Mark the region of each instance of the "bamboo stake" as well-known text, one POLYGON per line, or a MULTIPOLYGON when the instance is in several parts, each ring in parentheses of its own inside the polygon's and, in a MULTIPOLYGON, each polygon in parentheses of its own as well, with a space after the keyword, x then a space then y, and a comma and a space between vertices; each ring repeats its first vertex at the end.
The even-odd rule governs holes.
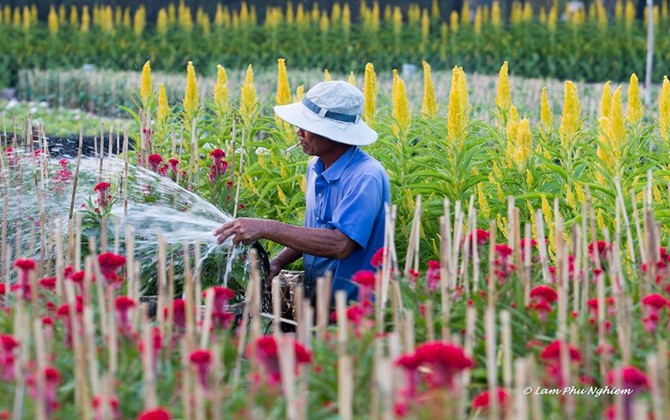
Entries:
POLYGON ((404 325, 404 340, 405 352, 413 352, 415 348, 414 327, 414 312, 410 311, 405 312, 404 325))
POLYGON ((184 283, 184 293, 186 297, 185 301, 186 321, 186 332, 185 336, 186 342, 186 351, 188 355, 195 350, 195 331, 196 327, 195 322, 195 314, 194 287, 192 279, 192 275, 190 257, 190 245, 184 241, 183 246, 184 283))
POLYGON ((9 199, 5 194, 3 202, 2 225, 0 248, 0 274, 5 280, 5 289, 7 292, 11 288, 9 264, 11 259, 9 247, 7 245, 7 234, 9 199))
POLYGON ((45 405, 44 404, 45 379, 43 373, 48 364, 45 340, 41 320, 36 316, 33 320, 33 334, 34 340, 37 371, 38 372, 37 379, 37 396, 36 400, 37 406, 37 419, 48 419, 45 405))
MULTIPOLYGON (((156 395, 155 371, 154 367, 156 362, 153 353, 153 336, 150 322, 142 322, 142 338, 144 351, 142 353, 143 383, 144 410, 156 407, 158 404, 157 393, 156 395)), ((144 315, 142 317, 145 321, 148 317, 148 309, 146 304, 142 304, 140 312, 144 315)), ((184 369, 182 364, 182 371, 186 377, 188 369, 184 369)), ((189 395, 185 388, 182 392, 183 395, 189 395)))
POLYGON ((417 269, 419 256, 420 240, 419 240, 421 216, 421 203, 422 199, 421 195, 417 195, 415 205, 410 234, 406 255, 404 273, 405 278, 409 278, 409 272, 411 268, 417 269))
POLYGON ((486 348, 487 379, 488 389, 490 394, 494 398, 490 398, 489 419, 499 419, 499 410, 500 410, 498 398, 497 368, 496 359, 496 340, 497 336, 496 327, 495 310, 492 306, 485 309, 485 320, 486 348))
POLYGON ((338 341, 338 401, 338 411, 340 418, 350 420, 353 414, 352 405, 353 396, 352 369, 352 361, 347 353, 347 337, 348 325, 346 313, 346 295, 344 291, 338 291, 335 296, 337 313, 338 341))
POLYGON ((281 298, 279 286, 279 283, 277 279, 273 279, 271 287, 272 297, 273 321, 273 334, 277 340, 281 331, 281 298))
POLYGON ((659 366, 657 354, 648 354, 646 362, 647 372, 651 397, 651 405, 654 418, 660 419, 665 418, 663 415, 663 406, 664 404, 660 387, 659 376, 659 366))
POLYGON ((207 348, 208 344, 210 340, 210 331, 212 327, 212 316, 214 304, 214 288, 210 288, 206 290, 205 309, 205 315, 204 317, 201 331, 200 348, 207 348))
POLYGON ((512 356, 513 358, 512 343, 511 318, 509 310, 502 310, 500 313, 502 335, 503 363, 503 385, 505 389, 510 390, 512 386, 512 356))
MULTIPOLYGON (((474 306, 466 306, 466 325, 463 350, 466 356, 472 359, 475 339, 476 327, 477 311, 474 306)), ((460 410, 459 412, 461 417, 465 417, 465 412, 467 409, 469 402, 467 392, 461 393, 460 410)), ((469 387, 471 380, 471 370, 465 370, 461 376, 463 389, 467 389, 469 387)))
POLYGON ((449 315, 450 311, 449 306, 449 298, 447 288, 448 279, 451 275, 449 267, 449 260, 447 250, 447 245, 448 241, 447 236, 447 220, 449 217, 448 213, 444 216, 440 217, 440 230, 441 234, 440 249, 440 284, 439 282, 441 297, 441 321, 442 325, 441 330, 441 336, 444 341, 449 340, 450 331, 449 330, 449 315))
POLYGON ((157 248, 157 274, 158 290, 157 317, 158 325, 161 336, 164 336, 166 328, 165 322, 165 318, 162 316, 166 307, 167 299, 167 282, 166 275, 167 277, 166 256, 166 244, 165 239, 159 228, 156 233, 158 245, 157 248))
POLYGON ((524 266, 522 278, 524 303, 524 307, 529 305, 530 301, 530 294, 532 277, 531 276, 532 262, 531 264, 532 250, 531 246, 532 240, 532 225, 526 222, 524 235, 525 239, 524 248, 524 266))
POLYGON ((127 216, 128 204, 128 174, 129 160, 128 145, 129 141, 127 129, 124 132, 124 144, 123 148, 124 158, 124 171, 123 194, 123 200, 124 216, 127 216))
POLYGON ((316 285, 317 301, 316 299, 317 311, 317 338, 320 340, 324 340, 329 317, 330 298, 329 300, 330 293, 329 288, 331 280, 329 271, 325 276, 317 278, 316 285))
POLYGON ((514 372, 515 370, 514 379, 514 396, 513 409, 509 418, 517 420, 527 420, 529 412, 527 401, 528 396, 523 391, 527 386, 528 383, 526 377, 526 362, 523 358, 514 360, 514 372))
POLYGON ((298 420, 298 410, 296 404, 297 399, 295 393, 295 369, 296 363, 293 338, 282 334, 279 337, 278 348, 278 352, 281 376, 281 382, 284 396, 286 399, 287 415, 287 419, 292 420, 298 420))
POLYGON ((427 337, 430 342, 435 340, 434 328, 433 311, 433 303, 430 299, 425 302, 424 306, 425 312, 424 314, 425 318, 427 333, 427 337))

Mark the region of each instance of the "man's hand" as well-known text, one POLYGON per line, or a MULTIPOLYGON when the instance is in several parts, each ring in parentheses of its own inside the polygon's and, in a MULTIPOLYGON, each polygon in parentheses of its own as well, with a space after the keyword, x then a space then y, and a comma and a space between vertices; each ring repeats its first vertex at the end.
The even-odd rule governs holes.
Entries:
POLYGON ((217 235, 217 243, 221 244, 229 237, 233 236, 233 242, 235 246, 241 243, 245 245, 248 245, 259 239, 263 238, 266 231, 266 225, 268 221, 263 219, 243 218, 237 218, 226 223, 213 232, 216 237, 217 235))

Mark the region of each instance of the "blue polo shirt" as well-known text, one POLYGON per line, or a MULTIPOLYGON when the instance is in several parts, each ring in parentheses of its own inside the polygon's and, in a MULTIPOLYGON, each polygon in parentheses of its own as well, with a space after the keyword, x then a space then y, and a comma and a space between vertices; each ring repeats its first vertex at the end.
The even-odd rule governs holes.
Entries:
POLYGON ((385 212, 385 203, 390 204, 391 197, 389 180, 385 170, 380 163, 356 146, 352 146, 326 170, 320 158, 314 157, 309 163, 306 179, 306 202, 305 227, 318 228, 338 229, 359 245, 348 257, 342 260, 303 254, 305 270, 305 292, 310 293, 314 290, 317 278, 330 271, 333 279, 331 291, 345 290, 349 299, 357 299, 357 286, 350 281, 355 272, 366 269, 373 270, 370 262, 375 252, 384 245, 385 212))

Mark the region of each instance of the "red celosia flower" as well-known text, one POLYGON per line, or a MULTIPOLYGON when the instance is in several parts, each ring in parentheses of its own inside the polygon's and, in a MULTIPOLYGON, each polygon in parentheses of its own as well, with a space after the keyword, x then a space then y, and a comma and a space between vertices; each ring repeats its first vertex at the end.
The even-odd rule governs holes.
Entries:
POLYGON ((35 269, 36 265, 35 261, 31 259, 19 259, 14 262, 14 267, 20 270, 29 272, 35 269))
POLYGON ((113 397, 104 397, 97 395, 93 397, 94 420, 101 420, 105 419, 105 407, 102 402, 106 400, 107 405, 109 409, 112 419, 115 419, 119 417, 119 403, 117 398, 113 397))
POLYGON ((127 336, 132 332, 132 326, 130 320, 129 311, 137 306, 135 301, 131 298, 127 296, 120 296, 116 298, 115 303, 118 327, 122 334, 122 335, 127 336))
POLYGON ((162 164, 158 169, 158 172, 162 177, 166 177, 167 176, 167 172, 169 168, 170 167, 166 164, 162 164))
POLYGON ((163 158, 158 154, 150 154, 152 155, 148 156, 148 161, 150 165, 152 170, 157 173, 160 164, 163 162, 163 158))
POLYGON ((612 244, 608 244, 606 241, 599 240, 588 245, 588 252, 591 257, 592 261, 594 260, 594 251, 597 250, 600 260, 607 259, 608 253, 612 248, 612 244))
POLYGON ((100 266, 100 271, 103 276, 107 279, 109 283, 118 286, 119 284, 119 278, 116 272, 126 264, 126 258, 120 255, 110 252, 106 252, 98 255, 98 262, 100 266))
POLYGON ((530 304, 530 308, 536 312, 541 322, 545 322, 548 314, 552 312, 553 309, 549 303, 545 301, 541 301, 539 302, 535 302, 530 304))
POLYGON ((539 285, 532 289, 530 293, 531 299, 534 299, 540 302, 554 303, 557 299, 557 292, 552 288, 548 286, 543 285, 539 285))
POLYGON ((179 160, 175 158, 171 158, 170 160, 169 158, 170 169, 174 174, 178 174, 179 170, 179 160))
POLYGON ((486 244, 489 240, 490 234, 487 230, 481 229, 476 229, 476 232, 471 232, 467 239, 467 246, 471 246, 476 240, 476 246, 480 247, 486 244))
POLYGON ((54 290, 56 285, 56 278, 54 277, 46 277, 48 278, 43 278, 39 280, 39 283, 41 287, 47 290, 54 290))
POLYGON ((419 278, 421 276, 420 275, 419 271, 416 270, 412 268, 412 269, 409 270, 407 279, 412 286, 414 286, 419 278))
MULTIPOLYGON (((491 401, 490 390, 485 390, 474 397, 472 402, 472 406, 473 410, 480 410, 485 411, 490 408, 491 401)), ((497 393, 498 401, 498 405, 503 411, 509 400, 509 395, 507 391, 503 388, 498 388, 497 393)))
POLYGON ((645 389, 649 386, 647 376, 637 368, 629 366, 625 366, 617 370, 611 370, 607 375, 607 383, 611 386, 616 386, 617 376, 620 375, 621 385, 624 388, 634 389, 634 392, 645 389))
MULTIPOLYGON (((186 316, 185 301, 182 299, 175 299, 173 302, 173 321, 175 328, 183 330, 185 328, 186 320, 186 316)), ((167 321, 168 318, 168 308, 164 308, 164 316, 167 321)))
POLYGON ((419 365, 428 367, 431 371, 428 378, 432 386, 452 386, 454 375, 465 369, 472 367, 473 363, 471 359, 466 356, 462 348, 453 344, 441 342, 428 342, 416 347, 415 356, 418 360, 419 365))
POLYGON ((14 351, 19 345, 18 341, 11 335, 0 335, 0 381, 10 381, 14 379, 15 369, 15 358, 14 351))
POLYGON ((371 259, 370 264, 371 264, 373 268, 377 269, 381 269, 381 268, 383 264, 383 259, 384 249, 386 248, 379 248, 375 253, 371 259))
MULTIPOLYGON (((226 288, 222 286, 215 286, 210 289, 214 292, 213 308, 215 312, 225 312, 226 308, 227 302, 235 297, 235 293, 233 290, 226 288)), ((203 298, 206 298, 208 292, 206 289, 202 294, 203 298)))
MULTIPOLYGON (((273 336, 263 336, 258 339, 255 344, 256 351, 256 355, 263 366, 267 374, 267 380, 270 385, 275 385, 281 382, 281 375, 279 362, 278 347, 276 340, 273 336)), ((293 340, 296 367, 300 364, 306 364, 311 362, 311 353, 297 341, 293 340)))
POLYGON ((107 182, 100 182, 94 187, 94 191, 95 191, 99 194, 98 200, 98 204, 102 207, 106 207, 109 202, 110 197, 107 192, 111 185, 107 182))
POLYGON ((223 329, 227 329, 236 316, 234 313, 223 311, 224 312, 214 311, 212 313, 212 321, 214 326, 223 329))
POLYGON ((136 420, 170 420, 170 415, 168 411, 164 409, 159 407, 157 408, 146 410, 139 414, 136 420))
POLYGON ((359 285, 359 295, 358 297, 360 302, 368 302, 370 299, 374 290, 376 282, 376 276, 374 272, 369 270, 359 270, 353 275, 352 280, 355 283, 359 285))
POLYGON ((662 296, 658 294, 649 294, 642 299, 643 310, 645 315, 643 322, 646 330, 650 333, 655 332, 658 326, 659 318, 659 311, 668 305, 668 301, 662 296))
POLYGON ((36 265, 35 261, 31 259, 19 259, 15 261, 14 266, 19 272, 19 278, 17 283, 12 286, 12 290, 18 290, 21 298, 25 300, 31 300, 30 272, 35 269, 36 265))
POLYGON ((191 353, 189 357, 190 361, 195 365, 198 377, 199 382, 204 389, 209 389, 209 373, 211 358, 211 352, 208 350, 198 349, 191 353))
POLYGON ((439 283, 441 279, 441 267, 439 262, 435 260, 428 260, 428 268, 426 274, 426 280, 429 291, 435 291, 438 287, 439 283))
POLYGON ((540 354, 540 358, 547 362, 552 363, 560 363, 560 353, 562 348, 566 348, 568 352, 570 361, 581 362, 581 355, 579 350, 568 344, 564 343, 559 340, 555 340, 555 341, 545 347, 540 354))
MULTIPOLYGON (((162 338, 160 334, 160 330, 157 326, 152 329, 152 334, 151 341, 153 357, 154 367, 154 370, 156 366, 156 362, 158 359, 159 353, 162 348, 162 338)), ((144 341, 140 341, 139 346, 140 353, 144 352, 144 341)))

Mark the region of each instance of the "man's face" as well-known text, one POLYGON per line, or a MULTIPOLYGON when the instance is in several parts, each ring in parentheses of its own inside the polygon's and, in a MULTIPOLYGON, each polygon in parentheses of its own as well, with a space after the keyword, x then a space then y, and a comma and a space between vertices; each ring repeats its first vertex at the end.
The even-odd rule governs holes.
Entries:
POLYGON ((310 156, 322 156, 324 152, 327 152, 329 147, 331 147, 331 141, 321 136, 299 128, 295 131, 298 136, 304 153, 310 156))

